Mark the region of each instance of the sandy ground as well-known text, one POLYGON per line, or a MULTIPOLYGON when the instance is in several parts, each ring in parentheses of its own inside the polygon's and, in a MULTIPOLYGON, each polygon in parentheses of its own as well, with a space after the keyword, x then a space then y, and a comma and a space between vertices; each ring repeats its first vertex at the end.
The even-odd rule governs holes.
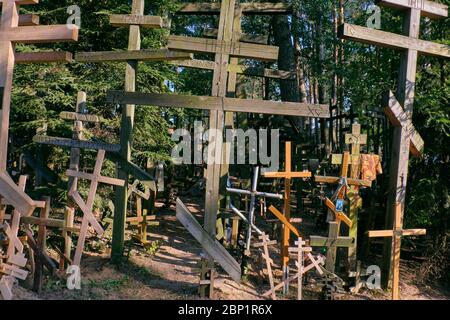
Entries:
MULTIPOLYGON (((65 277, 46 277, 43 292, 38 296, 33 292, 20 286, 14 286, 14 299, 44 299, 48 300, 75 299, 89 300, 104 299, 199 299, 197 292, 199 280, 197 268, 200 257, 201 247, 197 242, 176 219, 174 208, 167 209, 158 213, 159 226, 149 228, 149 238, 154 244, 153 251, 149 252, 138 246, 132 246, 129 252, 129 259, 119 267, 113 266, 109 261, 108 252, 94 253, 85 253, 82 262, 82 290, 67 290, 65 277)), ((219 276, 215 283, 215 299, 229 300, 252 299, 266 299, 261 296, 269 287, 266 277, 262 280, 258 273, 258 264, 251 264, 251 270, 242 283, 238 284, 231 280, 223 271, 219 270, 219 276)), ((402 299, 422 300, 427 299, 448 299, 448 295, 436 288, 420 286, 415 283, 415 271, 418 265, 410 262, 402 261, 401 283, 400 287, 402 299)), ((390 293, 380 290, 363 290, 357 295, 343 294, 336 294, 335 299, 364 300, 369 299, 390 299, 390 293)), ((317 299, 319 295, 319 290, 316 284, 319 279, 313 275, 308 278, 309 282, 304 287, 304 299, 317 299)), ((201 215, 197 205, 189 202, 185 202, 190 210, 200 219, 201 215)), ((296 299, 296 282, 292 285, 290 295, 286 296, 280 296, 281 299, 296 299)), ((276 274, 276 283, 280 278, 280 270, 276 274)))

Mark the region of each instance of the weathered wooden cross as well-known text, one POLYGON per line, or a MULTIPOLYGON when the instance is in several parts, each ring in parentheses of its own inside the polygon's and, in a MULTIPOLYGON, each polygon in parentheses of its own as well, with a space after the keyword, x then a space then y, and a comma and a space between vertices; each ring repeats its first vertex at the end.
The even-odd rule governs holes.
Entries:
MULTIPOLYGON (((66 25, 40 26, 19 26, 19 5, 37 4, 39 0, 0 0, 2 4, 2 14, 0 20, 0 106, 1 113, 0 134, 0 171, 6 170, 7 162, 8 135, 9 127, 10 108, 13 73, 15 62, 15 43, 37 43, 67 41, 76 41, 78 37, 78 28, 70 28, 66 25)), ((25 215, 29 212, 21 211, 25 215)))
POLYGON ((73 262, 74 265, 80 266, 81 258, 89 225, 92 226, 99 236, 103 235, 104 230, 96 219, 92 212, 97 189, 99 183, 103 183, 116 186, 122 186, 126 183, 123 180, 107 177, 101 175, 101 170, 105 155, 105 150, 99 150, 96 161, 93 173, 91 174, 70 169, 66 171, 67 176, 80 179, 86 179, 91 181, 88 197, 85 203, 75 186, 70 190, 69 194, 73 199, 83 213, 83 217, 80 232, 74 257, 73 262))
MULTIPOLYGON (((287 141, 285 144, 285 172, 267 172, 262 175, 266 178, 284 179, 284 204, 283 209, 284 217, 288 223, 290 222, 291 192, 291 180, 297 178, 303 179, 308 178, 312 176, 311 172, 307 171, 295 172, 291 171, 292 169, 291 156, 291 142, 287 141)), ((281 252, 284 277, 285 280, 289 275, 289 250, 288 252, 289 245, 290 233, 289 229, 286 224, 282 224, 284 225, 282 242, 282 254, 281 252)))
POLYGON ((393 268, 392 279, 392 300, 399 300, 400 298, 399 286, 400 266, 401 242, 401 237, 406 236, 419 236, 426 235, 426 229, 403 229, 403 224, 401 212, 401 205, 399 204, 396 209, 395 212, 394 226, 393 230, 377 230, 369 231, 367 235, 371 238, 378 237, 391 237, 392 239, 393 256, 392 259, 393 268))
MULTIPOLYGON (((402 50, 402 55, 398 83, 397 98, 399 105, 403 107, 404 116, 397 120, 402 121, 401 126, 395 125, 393 139, 393 154, 391 162, 389 189, 387 205, 386 228, 393 227, 393 220, 400 205, 401 224, 404 212, 409 159, 409 151, 412 139, 411 130, 411 122, 413 111, 418 53, 439 57, 450 58, 450 46, 419 39, 420 23, 421 15, 435 20, 448 16, 448 6, 427 0, 379 0, 376 4, 401 10, 405 13, 403 29, 403 35, 347 24, 340 25, 339 35, 343 38, 378 46, 402 50)), ((383 271, 389 275, 385 279, 390 279, 389 273, 392 273, 392 254, 391 242, 386 241, 384 253, 385 259, 385 267, 383 271)), ((420 143, 412 142, 416 145, 420 148, 420 143)))
MULTIPOLYGON (((145 0, 133 0, 130 15, 110 15, 110 24, 117 27, 129 27, 128 47, 126 51, 92 52, 78 53, 75 58, 78 62, 126 62, 125 79, 125 91, 134 92, 136 88, 136 81, 139 61, 163 61, 192 59, 191 53, 177 52, 167 49, 147 49, 141 50, 141 40, 140 27, 146 28, 159 29, 168 27, 161 17, 157 16, 144 15, 145 0)), ((114 208, 113 228, 112 251, 112 260, 117 263, 122 258, 124 246, 124 237, 127 209, 129 170, 118 161, 118 173, 117 177, 125 181, 125 186, 116 188, 116 198, 114 208)), ((126 104, 122 110, 120 137, 120 150, 118 150, 121 160, 129 163, 131 160, 131 151, 134 122, 135 106, 131 104, 126 104)))
MULTIPOLYGON (((258 113, 301 116, 325 118, 329 116, 329 109, 327 105, 314 105, 308 104, 227 98, 227 84, 228 68, 230 57, 243 57, 262 60, 273 59, 278 55, 278 49, 274 47, 244 43, 233 41, 233 18, 236 0, 223 0, 221 3, 218 33, 217 40, 178 36, 170 36, 168 48, 191 52, 211 53, 215 55, 215 62, 212 89, 212 96, 192 96, 157 94, 144 94, 132 92, 133 90, 126 92, 113 91, 108 93, 107 98, 108 102, 120 104, 147 105, 166 107, 192 108, 210 110, 210 128, 223 133, 225 112, 235 112, 258 113)), ((221 177, 222 147, 222 139, 217 139, 210 137, 208 160, 205 205, 205 229, 213 238, 216 233, 216 223, 219 204, 219 189, 221 177)))
MULTIPOLYGON (((344 212, 344 200, 349 186, 362 186, 371 187, 371 181, 354 178, 348 178, 348 168, 350 160, 350 153, 345 151, 342 157, 340 177, 320 176, 315 176, 315 181, 319 183, 325 183, 338 184, 338 187, 331 199, 325 196, 324 199, 329 211, 333 217, 328 217, 329 220, 335 220, 335 224, 330 222, 328 239, 333 239, 332 242, 327 242, 323 245, 311 242, 311 246, 327 246, 331 243, 332 247, 328 247, 327 254, 326 269, 333 273, 335 268, 336 251, 337 247, 334 240, 339 238, 341 220, 350 228, 352 228, 353 222, 344 212)), ((356 236, 350 236, 349 239, 352 239, 350 245, 341 246, 349 248, 355 245, 356 236)), ((325 237, 318 242, 322 244, 325 237)), ((352 158, 352 165, 356 159, 357 158, 352 158)), ((347 141, 351 142, 349 138, 347 141)))

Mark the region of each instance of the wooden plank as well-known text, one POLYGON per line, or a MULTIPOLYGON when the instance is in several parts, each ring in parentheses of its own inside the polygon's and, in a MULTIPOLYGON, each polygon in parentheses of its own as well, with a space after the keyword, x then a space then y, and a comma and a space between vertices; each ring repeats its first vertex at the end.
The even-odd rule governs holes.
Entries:
POLYGON ((46 63, 69 63, 73 61, 73 57, 72 53, 63 51, 52 51, 48 52, 15 52, 15 63, 18 64, 46 63))
POLYGON ((109 91, 107 95, 107 102, 111 103, 122 104, 130 103, 138 105, 151 105, 163 107, 188 108, 196 109, 215 110, 230 112, 240 112, 285 115, 299 116, 321 118, 329 118, 329 106, 304 103, 300 103, 243 99, 226 98, 222 97, 198 96, 167 94, 142 93, 115 91, 109 91))
POLYGON ((422 40, 411 37, 369 28, 345 23, 339 27, 338 34, 341 39, 354 40, 364 43, 389 48, 415 50, 422 54, 440 57, 450 58, 450 46, 422 40))
POLYGON ((49 145, 54 145, 64 147, 85 149, 100 150, 105 150, 109 152, 120 152, 120 145, 106 143, 93 141, 75 140, 66 138, 56 137, 41 135, 37 135, 33 137, 33 142, 49 145))
POLYGON ((215 53, 219 54, 226 53, 232 56, 269 61, 274 61, 278 59, 278 54, 279 48, 275 46, 262 45, 237 42, 229 42, 220 40, 195 37, 191 37, 171 35, 168 41, 168 49, 180 50, 197 53, 215 53))
POLYGON ((376 0, 376 4, 382 6, 397 9, 405 9, 412 8, 421 10, 421 15, 427 17, 434 19, 439 19, 443 17, 448 17, 448 6, 443 4, 431 1, 423 0, 417 0, 413 1, 409 0, 376 0))
POLYGON ((325 237, 317 236, 310 236, 310 241, 309 245, 313 247, 324 247, 329 246, 332 244, 336 245, 338 247, 350 247, 354 246, 354 239, 350 237, 340 237, 336 239, 330 239, 325 237))
MULTIPOLYGON (((338 184, 340 180, 340 177, 317 176, 315 176, 315 177, 315 181, 321 183, 325 183, 338 184)), ((350 185, 362 186, 367 187, 371 187, 372 183, 371 181, 357 179, 347 178, 347 183, 350 185)))
MULTIPOLYGON (((237 41, 266 45, 268 43, 269 39, 270 38, 266 35, 258 36, 259 35, 244 34, 240 32, 235 32, 237 41)), ((202 35, 205 37, 213 38, 217 38, 218 33, 218 29, 212 28, 208 28, 203 30, 202 35)))
POLYGON ((158 16, 147 16, 135 14, 129 15, 114 14, 110 16, 110 24, 113 26, 119 27, 138 26, 145 28, 163 28, 163 19, 158 16))
POLYGON ((343 222, 350 228, 352 228, 353 224, 353 221, 346 215, 342 212, 337 211, 334 203, 328 198, 326 198, 325 203, 328 208, 334 213, 336 219, 343 222))
POLYGON ((402 236, 419 236, 426 235, 426 229, 405 229, 407 230, 402 230, 402 236))
POLYGON ((0 278, 0 292, 2 296, 3 300, 12 300, 13 296, 12 292, 12 288, 15 280, 14 281, 14 277, 10 276, 7 275, 0 278))
POLYGON ((206 232, 192 215, 187 208, 179 198, 177 198, 176 213, 177 218, 202 246, 209 255, 222 266, 222 267, 230 276, 236 282, 240 283, 241 277, 241 267, 236 261, 217 240, 214 239, 206 232))
POLYGON ((30 44, 35 43, 48 43, 53 42, 76 41, 78 40, 78 28, 69 29, 66 25, 50 25, 48 26, 26 26, 13 28, 10 30, 4 30, 0 31, 0 41, 11 41, 17 43, 26 43, 30 44))
MULTIPOLYGON (((337 165, 341 165, 343 161, 343 155, 341 154, 332 154, 331 161, 332 164, 337 165)), ((359 165, 360 161, 360 155, 356 155, 352 154, 350 155, 349 164, 352 165, 359 165)))
POLYGON ((411 153, 416 157, 420 157, 423 153, 425 143, 420 135, 416 130, 408 114, 404 110, 392 92, 388 91, 383 98, 384 111, 392 125, 399 127, 404 126, 408 133, 410 140, 410 144, 409 148, 411 153))
POLYGON ((394 233, 392 230, 372 230, 367 232, 369 238, 380 237, 392 237, 394 233))
POLYGON ((7 203, 11 205, 19 212, 24 216, 30 216, 33 212, 36 207, 36 203, 19 187, 15 184, 6 171, 0 172, 0 193, 2 197, 6 199, 7 203))
POLYGON ((86 114, 75 112, 68 112, 64 111, 60 113, 60 118, 66 120, 80 121, 85 122, 98 123, 100 122, 100 118, 98 116, 94 115, 86 114))
POLYGON ((286 227, 298 237, 302 237, 301 236, 297 229, 287 220, 283 214, 272 205, 269 207, 269 211, 271 211, 286 227))
POLYGON ((270 172, 264 173, 264 177, 267 178, 307 178, 312 176, 312 173, 308 171, 303 171, 305 172, 270 172))
POLYGON ((66 171, 66 175, 72 177, 81 178, 79 179, 95 180, 100 183, 102 183, 117 186, 123 186, 125 185, 125 181, 121 179, 119 179, 103 176, 96 176, 95 174, 91 174, 84 172, 69 169, 67 170, 66 171))
POLYGON ((90 52, 80 52, 75 55, 75 60, 78 62, 123 62, 132 60, 141 61, 167 61, 178 60, 193 59, 192 53, 180 52, 167 49, 146 49, 144 50, 114 51, 90 52))
MULTIPOLYGON (((39 25, 40 19, 38 15, 34 14, 20 14, 19 17, 19 26, 32 26, 39 25)), ((1 18, 1 14, 0 16, 1 18)))
MULTIPOLYGON (((251 14, 261 15, 266 14, 270 15, 277 14, 287 14, 292 12, 292 7, 284 3, 279 3, 262 2, 258 3, 241 3, 237 5, 241 7, 243 12, 250 15, 251 14)), ((177 14, 195 14, 212 15, 219 14, 221 6, 220 2, 216 2, 210 3, 206 2, 204 3, 185 3, 180 5, 180 8, 177 12, 177 14)))

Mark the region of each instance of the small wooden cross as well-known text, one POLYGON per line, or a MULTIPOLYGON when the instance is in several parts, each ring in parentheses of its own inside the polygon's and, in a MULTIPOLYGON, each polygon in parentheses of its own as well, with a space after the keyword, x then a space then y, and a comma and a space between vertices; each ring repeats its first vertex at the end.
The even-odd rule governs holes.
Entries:
POLYGON ((399 300, 400 298, 399 286, 400 266, 401 240, 402 236, 419 236, 426 235, 426 229, 403 229, 402 217, 401 212, 401 203, 398 203, 395 211, 395 215, 394 226, 393 230, 378 230, 368 231, 369 238, 380 237, 392 237, 392 253, 393 251, 392 260, 393 269, 392 276, 392 300, 399 300))
MULTIPOLYGON (((261 254, 262 258, 265 260, 266 264, 267 271, 269 279, 270 289, 271 293, 270 293, 272 300, 277 300, 275 292, 275 286, 274 284, 272 268, 273 264, 273 260, 270 258, 268 246, 271 242, 268 236, 264 233, 262 233, 259 238, 260 238, 262 242, 258 244, 254 244, 255 247, 262 246, 263 250, 261 254)), ((276 244, 276 240, 274 243, 276 244)))
POLYGON ((99 183, 103 183, 118 186, 124 186, 125 182, 124 180, 101 176, 101 170, 105 155, 105 150, 99 150, 94 169, 93 174, 86 173, 69 169, 66 172, 67 176, 82 179, 86 179, 91 181, 88 197, 86 203, 81 197, 79 193, 76 189, 72 189, 69 194, 77 204, 84 214, 83 217, 80 233, 73 261, 74 265, 80 266, 82 251, 83 253, 84 246, 89 224, 93 227, 99 236, 103 235, 104 230, 98 222, 92 212, 96 193, 97 193, 97 188, 99 183))
MULTIPOLYGON (((266 178, 284 179, 284 204, 283 208, 284 218, 285 222, 290 222, 291 181, 292 179, 299 178, 303 179, 311 177, 312 175, 310 171, 295 172, 291 171, 292 166, 291 159, 291 142, 287 141, 285 144, 285 172, 267 172, 262 175, 266 178)), ((284 223, 283 239, 282 248, 282 263, 284 274, 284 278, 287 278, 289 273, 288 269, 289 261, 289 251, 288 253, 290 234, 290 230, 287 224, 284 223)), ((299 237, 298 230, 295 236, 299 237)))

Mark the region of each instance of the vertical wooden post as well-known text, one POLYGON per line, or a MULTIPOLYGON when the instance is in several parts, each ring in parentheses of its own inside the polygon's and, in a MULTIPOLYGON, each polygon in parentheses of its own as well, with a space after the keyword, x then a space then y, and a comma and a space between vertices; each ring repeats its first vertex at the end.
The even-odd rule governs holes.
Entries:
MULTIPOLYGON (((41 255, 35 252, 35 260, 36 262, 34 278, 33 290, 39 294, 41 293, 42 289, 42 285, 44 266, 44 261, 42 261, 41 255)), ((44 254, 46 250, 46 240, 47 228, 45 222, 40 224, 39 224, 37 241, 37 245, 39 249, 44 254)), ((44 197, 42 201, 45 201, 45 207, 40 210, 40 218, 42 222, 49 218, 50 210, 50 204, 51 202, 50 197, 44 197)))
MULTIPOLYGON (((403 218, 406 194, 406 186, 408 175, 409 153, 410 138, 407 126, 393 127, 393 132, 392 157, 391 161, 386 220, 386 229, 392 229, 394 223, 393 219, 396 214, 395 211, 399 210, 398 214, 401 222, 403 218)), ((416 71, 418 54, 417 50, 407 49, 402 53, 400 70, 399 75, 397 97, 399 102, 403 107, 408 119, 412 119, 413 108, 415 93, 416 71)), ((403 29, 405 35, 414 38, 418 38, 419 34, 421 10, 416 8, 411 8, 405 12, 404 24, 403 29)), ((385 286, 389 286, 393 265, 392 261, 394 254, 392 246, 392 241, 386 239, 384 243, 383 280, 385 286)), ((398 246, 401 246, 401 239, 398 239, 398 246)))
MULTIPOLYGON (((335 267, 337 250, 337 246, 332 246, 328 247, 325 268, 329 271, 334 273, 335 271, 335 267)), ((339 236, 340 228, 340 223, 335 221, 330 221, 329 224, 329 233, 328 238, 331 242, 336 241, 339 236)))
MULTIPOLYGON (((112 251, 111 256, 113 263, 119 263, 122 259, 124 247, 124 239, 127 205, 128 175, 126 171, 119 167, 117 177, 125 182, 124 187, 116 187, 115 211, 114 214, 112 240, 112 251)), ((120 141, 121 149, 120 153, 121 157, 127 161, 131 161, 131 145, 134 122, 135 105, 123 105, 122 110, 120 141)), ((126 66, 125 83, 125 91, 131 92, 135 92, 136 86, 136 81, 138 61, 128 61, 126 66)), ((128 50, 140 50, 141 44, 140 29, 139 25, 130 25, 129 36, 128 50)), ((144 15, 144 0, 133 0, 131 15, 144 15)))
MULTIPOLYGON (((62 231, 62 236, 64 240, 64 254, 65 256, 70 258, 71 254, 72 240, 70 231, 68 231, 68 229, 73 227, 74 223, 74 217, 75 209, 71 207, 66 207, 65 211, 64 222, 64 227, 62 231)), ((60 271, 64 271, 65 267, 65 263, 63 258, 61 258, 60 263, 60 271)))
MULTIPOLYGON (((284 181, 285 182, 284 191, 284 215, 287 221, 290 221, 290 203, 291 183, 291 179, 288 174, 291 170, 291 143, 289 140, 285 145, 285 171, 287 174, 284 181)), ((289 248, 290 230, 283 223, 282 254, 283 280, 287 279, 289 276, 289 248)), ((287 294, 289 287, 289 282, 287 282, 284 287, 283 292, 285 294, 287 294)))
POLYGON ((297 265, 298 271, 298 300, 302 300, 302 292, 303 272, 303 249, 302 244, 303 246, 304 242, 301 237, 299 237, 297 242, 298 254, 298 262, 297 260, 298 266, 297 265))

